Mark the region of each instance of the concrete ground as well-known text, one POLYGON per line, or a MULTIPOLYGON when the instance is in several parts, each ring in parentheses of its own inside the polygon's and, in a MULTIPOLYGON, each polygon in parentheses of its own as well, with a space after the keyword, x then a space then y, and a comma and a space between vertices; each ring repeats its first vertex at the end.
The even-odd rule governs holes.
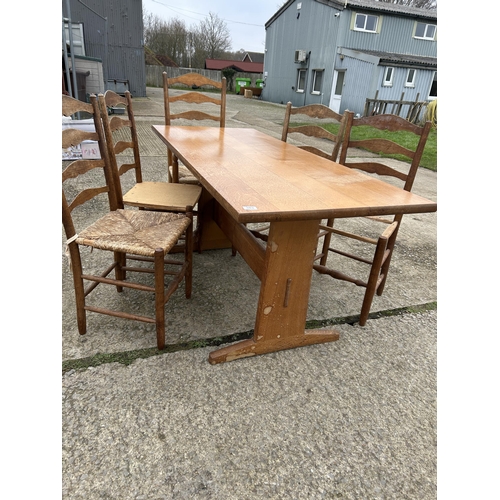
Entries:
MULTIPOLYGON (((313 272, 307 327, 337 324, 340 341, 270 354, 213 366, 208 363, 208 353, 219 345, 252 335, 259 289, 258 280, 239 255, 232 257, 230 250, 209 251, 194 255, 193 296, 187 301, 180 288, 167 305, 167 352, 157 353, 154 326, 89 313, 87 334, 81 337, 77 332, 72 281, 66 258, 62 257, 63 322, 62 489, 64 499, 329 499, 436 499, 436 447, 437 213, 404 216, 384 295, 373 299, 372 317, 364 328, 356 324, 364 289, 313 272)), ((134 108, 139 128, 145 180, 166 180, 165 147, 151 131, 151 125, 163 122, 162 90, 148 88, 148 98, 134 98, 134 108)), ((228 95, 226 127, 254 128, 280 138, 285 106, 228 95)), ((436 173, 420 168, 413 191, 432 200, 437 200, 436 173)), ((152 305, 142 295, 102 291, 99 300, 118 301, 133 310, 152 305)), ((102 206, 96 204, 95 217, 102 206)))

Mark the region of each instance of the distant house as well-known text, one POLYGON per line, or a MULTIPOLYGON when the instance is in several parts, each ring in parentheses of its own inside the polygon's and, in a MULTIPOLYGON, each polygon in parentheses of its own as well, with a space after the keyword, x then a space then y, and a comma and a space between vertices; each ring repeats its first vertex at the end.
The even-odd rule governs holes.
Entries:
POLYGON ((249 62, 264 63, 264 53, 252 52, 246 52, 244 58, 241 60, 244 61, 249 62))
POLYGON ((230 60, 210 59, 206 59, 205 64, 205 69, 212 70, 221 70, 227 68, 231 68, 238 72, 249 73, 263 73, 264 66, 263 62, 254 62, 240 61, 230 60))
POLYGON ((142 2, 135 0, 88 0, 84 2, 77 0, 62 1, 62 13, 66 36, 66 42, 70 44, 68 24, 72 24, 73 48, 77 73, 89 71, 86 82, 93 85, 87 91, 102 91, 110 88, 119 91, 127 88, 134 97, 146 97, 145 57, 143 39, 142 2))
POLYGON ((428 10, 369 0, 288 0, 266 24, 266 50, 264 68, 265 87, 262 93, 262 99, 273 102, 284 103, 291 101, 295 107, 319 102, 342 114, 347 109, 363 115, 366 98, 374 98, 378 91, 378 99, 399 100, 404 92, 404 100, 431 100, 437 98, 437 14, 435 10, 428 10))

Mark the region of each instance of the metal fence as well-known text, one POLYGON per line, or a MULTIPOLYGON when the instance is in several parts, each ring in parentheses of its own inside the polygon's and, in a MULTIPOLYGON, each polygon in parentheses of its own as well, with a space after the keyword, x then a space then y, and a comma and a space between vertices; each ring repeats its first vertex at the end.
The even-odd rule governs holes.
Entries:
MULTIPOLYGON (((185 68, 159 66, 153 65, 146 65, 146 86, 155 87, 163 87, 163 72, 166 71, 169 78, 176 77, 187 73, 194 72, 201 74, 210 79, 220 82, 222 78, 222 74, 220 70, 213 70, 185 68)), ((247 78, 251 80, 251 86, 256 86, 256 80, 262 79, 262 73, 248 73, 236 72, 233 77, 233 81, 237 78, 247 78)), ((228 89, 233 87, 228 84, 228 89)))

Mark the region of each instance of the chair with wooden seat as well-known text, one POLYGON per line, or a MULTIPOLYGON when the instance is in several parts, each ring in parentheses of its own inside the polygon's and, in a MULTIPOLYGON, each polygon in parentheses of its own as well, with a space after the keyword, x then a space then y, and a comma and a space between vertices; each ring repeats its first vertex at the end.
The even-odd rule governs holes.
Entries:
POLYGON ((183 281, 186 299, 192 294, 192 261, 193 241, 192 230, 193 222, 192 207, 184 207, 184 213, 177 213, 129 209, 124 209, 120 188, 116 189, 115 180, 106 145, 97 96, 91 95, 89 104, 64 95, 62 99, 62 116, 72 116, 78 113, 88 114, 94 119, 95 132, 67 128, 62 131, 62 145, 64 149, 77 146, 86 140, 97 141, 101 159, 76 159, 67 165, 62 174, 62 220, 67 240, 66 249, 74 284, 78 329, 83 336, 87 330, 87 312, 93 312, 121 318, 155 324, 157 347, 162 350, 165 346, 165 304, 183 281), (91 294, 100 285, 112 285, 119 292, 129 289, 153 293, 155 297, 154 315, 145 316, 132 311, 112 309, 103 304, 103 295, 91 294), (170 258, 169 253, 184 235, 185 239, 183 258, 170 258), (105 265, 105 269, 96 275, 92 270, 105 265), (96 214, 95 220, 90 220, 89 214, 96 214), (110 255, 110 262, 105 264, 106 255, 110 255), (131 280, 129 275, 138 276, 138 280, 131 280), (103 214, 97 218, 97 211, 103 214))
MULTIPOLYGON (((364 326, 368 318, 375 292, 379 297, 383 293, 396 240, 403 216, 399 214, 392 217, 364 217, 338 221, 335 228, 333 219, 328 220, 326 225, 320 225, 322 234, 327 233, 324 237, 322 249, 316 256, 320 264, 314 264, 314 269, 319 273, 366 288, 360 314, 359 325, 364 326), (353 276, 351 271, 347 271, 337 262, 344 258, 359 263, 368 266, 363 276, 353 276), (347 231, 339 227, 339 222, 360 227, 354 231, 350 226, 347 231), (345 238, 350 241, 348 249, 341 241, 345 238), (335 262, 328 256, 335 253, 335 262)), ((382 115, 354 118, 354 113, 347 111, 345 136, 340 152, 339 163, 372 175, 380 176, 382 180, 392 179, 407 191, 411 191, 420 163, 424 149, 432 124, 428 121, 422 126, 416 125, 396 115, 382 115), (380 156, 368 159, 364 158, 359 161, 348 161, 349 148, 359 148, 375 154, 400 155, 408 162, 405 169, 394 168, 384 163, 380 156), (383 137, 384 131, 397 132, 409 136, 413 139, 414 147, 405 147, 383 137), (359 127, 373 127, 373 138, 356 140, 356 131, 359 127)))
MULTIPOLYGON (((221 83, 194 72, 187 73, 178 77, 168 78, 167 73, 163 71, 164 110, 165 114, 165 124, 170 126, 172 121, 180 119, 192 121, 207 120, 218 123, 219 127, 225 128, 226 97, 226 77, 222 78, 221 83), (169 90, 174 85, 181 85, 183 89, 192 89, 197 91, 183 92, 176 96, 170 95, 169 90), (176 102, 183 102, 188 103, 190 110, 177 111, 176 102), (198 90, 215 89, 217 93, 208 95, 198 90)), ((168 154, 169 182, 191 184, 198 184, 198 181, 184 165, 180 164, 178 159, 169 149, 168 154)))
POLYGON ((99 94, 99 103, 106 141, 108 145, 111 164, 114 172, 117 176, 117 187, 121 189, 122 185, 121 179, 123 175, 133 169, 135 174, 135 185, 129 190, 123 194, 123 203, 127 206, 133 206, 145 209, 181 212, 188 206, 195 206, 201 194, 201 187, 193 185, 189 186, 172 185, 172 183, 157 181, 143 181, 138 134, 133 110, 131 94, 128 90, 123 97, 108 89, 104 95, 99 94), (124 163, 119 166, 116 155, 128 152, 133 162, 124 163), (107 110, 112 108, 117 109, 121 108, 125 110, 125 119, 116 114, 110 118, 107 110))

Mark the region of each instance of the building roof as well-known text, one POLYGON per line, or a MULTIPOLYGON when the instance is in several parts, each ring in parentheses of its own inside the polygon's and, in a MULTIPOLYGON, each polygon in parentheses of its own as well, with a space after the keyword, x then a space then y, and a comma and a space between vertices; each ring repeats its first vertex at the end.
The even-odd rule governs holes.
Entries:
POLYGON ((437 67, 437 58, 435 57, 411 55, 367 50, 351 49, 362 53, 371 55, 380 58, 380 63, 391 64, 398 64, 407 66, 412 65, 425 66, 431 68, 437 67))
MULTIPOLYGON (((349 8, 354 10, 358 9, 385 12, 395 15, 401 15, 410 17, 437 20, 437 9, 426 9, 413 7, 385 2, 381 2, 374 0, 314 0, 342 11, 343 10, 349 8)), ((288 8, 296 0, 288 0, 265 24, 266 29, 280 16, 282 12, 288 8)))
POLYGON ((437 9, 427 9, 412 7, 409 6, 371 0, 347 0, 347 2, 339 0, 329 0, 328 3, 344 5, 349 6, 355 9, 358 8, 373 10, 404 15, 412 17, 423 17, 433 19, 437 19, 437 9))
POLYGON ((238 72, 255 73, 263 73, 263 63, 255 62, 249 62, 230 60, 210 59, 206 59, 205 64, 205 69, 214 70, 221 70, 227 68, 231 68, 238 72))
POLYGON ((251 62, 262 63, 264 62, 264 53, 254 52, 246 52, 244 58, 243 56, 243 61, 247 61, 251 62))

